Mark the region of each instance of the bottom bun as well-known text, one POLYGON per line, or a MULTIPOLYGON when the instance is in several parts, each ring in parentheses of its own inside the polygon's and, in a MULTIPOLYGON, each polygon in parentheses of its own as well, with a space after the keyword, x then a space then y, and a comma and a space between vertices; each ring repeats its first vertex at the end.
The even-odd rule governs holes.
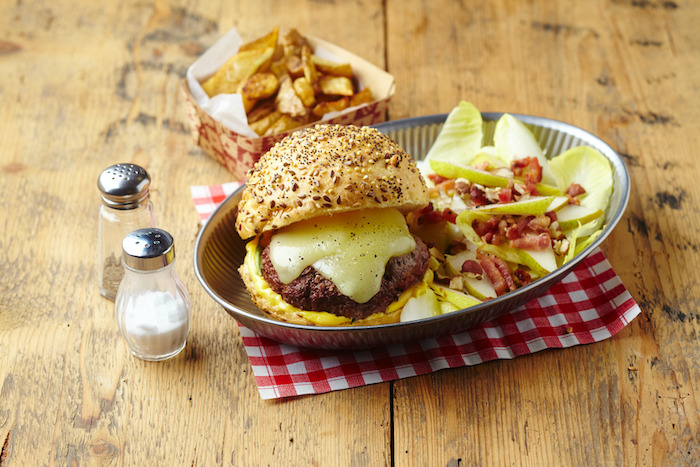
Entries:
POLYGON ((396 323, 400 321, 401 312, 406 302, 427 288, 432 279, 432 272, 429 268, 423 280, 403 292, 396 301, 392 302, 384 312, 379 312, 362 319, 355 319, 322 311, 312 311, 302 310, 284 301, 283 297, 273 290, 265 280, 260 271, 260 254, 258 248, 258 239, 256 238, 246 244, 246 255, 243 263, 239 269, 240 275, 256 306, 275 319, 295 324, 319 326, 366 326, 396 323))

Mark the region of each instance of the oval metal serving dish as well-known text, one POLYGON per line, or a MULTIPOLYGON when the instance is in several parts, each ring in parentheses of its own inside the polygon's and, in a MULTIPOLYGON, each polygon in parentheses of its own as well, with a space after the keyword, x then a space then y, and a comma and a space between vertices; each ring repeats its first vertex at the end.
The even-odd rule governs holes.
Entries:
MULTIPOLYGON (((569 148, 580 145, 588 145, 600 151, 610 162, 614 171, 614 185, 609 207, 606 213, 606 227, 597 239, 569 263, 531 284, 497 298, 466 309, 418 321, 373 326, 341 327, 320 327, 285 323, 266 316, 252 303, 237 271, 245 255, 245 244, 235 230, 235 218, 243 187, 232 194, 217 208, 199 234, 195 246, 194 264, 197 277, 209 295, 242 325, 274 340, 304 347, 323 348, 367 348, 394 343, 414 341, 457 332, 495 318, 544 293, 576 267, 588 254, 605 240, 623 215, 628 202, 630 185, 628 172, 620 156, 607 144, 595 136, 577 127, 557 121, 531 116, 512 114, 530 128, 549 157, 556 155, 569 148)), ((406 119, 379 124, 374 126, 392 138, 417 160, 424 158, 438 134, 447 114, 406 119)), ((500 113, 483 113, 485 140, 489 142, 500 113)))

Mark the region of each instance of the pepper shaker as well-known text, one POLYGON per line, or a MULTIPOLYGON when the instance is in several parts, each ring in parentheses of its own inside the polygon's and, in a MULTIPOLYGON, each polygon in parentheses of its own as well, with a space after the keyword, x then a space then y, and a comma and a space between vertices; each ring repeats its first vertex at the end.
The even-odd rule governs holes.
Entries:
POLYGON ((155 218, 153 206, 150 200, 149 191, 151 180, 146 170, 136 164, 122 163, 107 167, 100 175, 98 179, 98 187, 101 193, 102 204, 99 211, 98 236, 98 288, 100 293, 111 300, 115 299, 119 284, 124 274, 124 269, 121 263, 122 249, 122 240, 128 233, 137 229, 155 226, 155 218))
POLYGON ((180 353, 185 346, 189 328, 189 312, 190 304, 187 290, 174 269, 175 252, 173 237, 163 229, 139 229, 126 235, 122 243, 122 260, 125 270, 125 275, 119 287, 115 303, 115 314, 120 331, 133 355, 143 360, 156 361, 168 359, 180 353))

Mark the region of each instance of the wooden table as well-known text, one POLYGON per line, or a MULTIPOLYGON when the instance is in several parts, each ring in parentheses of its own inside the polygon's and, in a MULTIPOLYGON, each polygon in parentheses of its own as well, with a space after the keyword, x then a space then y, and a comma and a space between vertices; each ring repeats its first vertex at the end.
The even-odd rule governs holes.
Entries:
POLYGON ((2 196, 0 248, 0 465, 214 465, 679 465, 700 463, 700 415, 698 410, 700 305, 700 174, 698 160, 700 147, 700 2, 651 0, 417 1, 182 2, 173 0, 151 2, 25 1, 0 5, 0 142, 0 192, 2 196), (232 26, 251 40, 275 26, 293 27, 341 46, 392 72, 398 85, 388 113, 390 120, 450 111, 461 98, 472 102, 481 110, 533 114, 573 123, 601 137, 623 155, 632 177, 632 194, 625 217, 603 246, 608 259, 643 311, 625 330, 607 341, 358 388, 273 402, 261 400, 235 323, 205 292, 194 275, 192 259, 199 224, 188 187, 230 181, 232 176, 191 142, 179 86, 188 65, 232 26), (99 296, 96 284, 97 176, 106 166, 126 160, 145 166, 154 177, 152 195, 160 226, 174 234, 180 259, 177 266, 193 301, 192 329, 186 350, 174 360, 156 364, 136 360, 127 351, 113 320, 113 303, 99 296))

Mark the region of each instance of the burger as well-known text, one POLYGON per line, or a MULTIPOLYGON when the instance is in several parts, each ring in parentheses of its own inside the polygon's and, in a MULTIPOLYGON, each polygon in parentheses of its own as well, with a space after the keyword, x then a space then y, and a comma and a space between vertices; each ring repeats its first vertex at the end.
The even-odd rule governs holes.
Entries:
POLYGON ((428 266, 430 255, 426 244, 409 231, 405 215, 429 205, 427 187, 414 160, 395 142, 374 128, 348 125, 317 125, 290 134, 264 154, 249 172, 247 184, 237 209, 236 229, 243 240, 247 240, 245 260, 238 271, 253 301, 261 310, 278 319, 293 323, 325 326, 368 325, 398 322, 403 305, 427 286, 432 277, 428 266))

